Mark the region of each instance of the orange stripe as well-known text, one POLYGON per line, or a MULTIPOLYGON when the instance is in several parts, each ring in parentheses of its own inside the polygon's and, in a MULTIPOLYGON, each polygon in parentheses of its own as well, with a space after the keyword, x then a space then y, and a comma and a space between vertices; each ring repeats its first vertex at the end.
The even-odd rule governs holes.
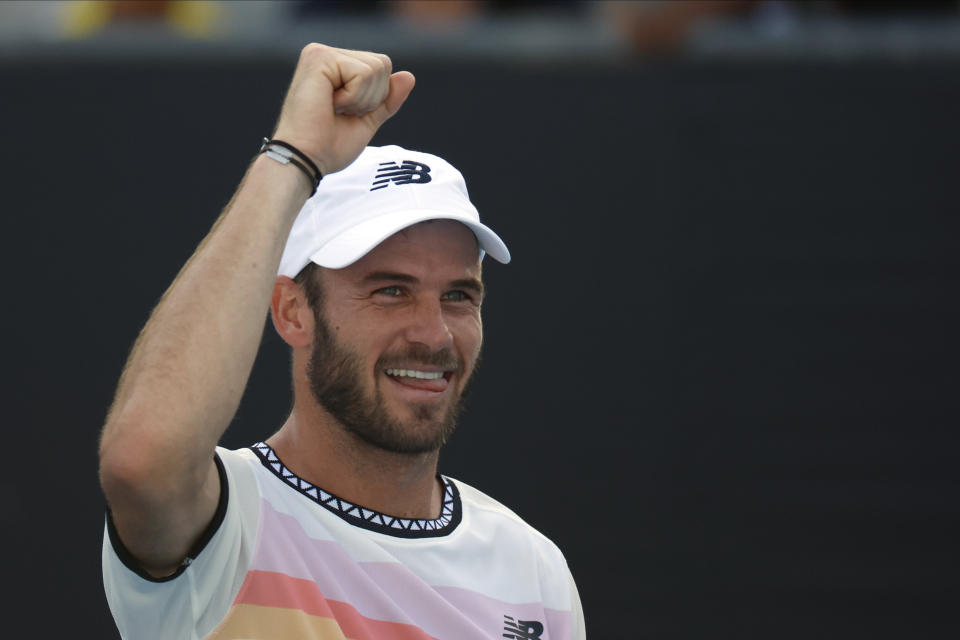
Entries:
POLYGON ((335 620, 325 617, 312 616, 300 610, 242 604, 235 604, 221 623, 207 638, 207 640, 234 640, 240 638, 251 640, 348 640, 335 620))
POLYGON ((415 625, 373 619, 364 616, 348 603, 326 599, 314 581, 291 577, 281 573, 254 570, 249 572, 234 604, 244 604, 300 610, 308 615, 335 619, 346 636, 356 640, 376 640, 389 637, 398 640, 435 640, 415 625))

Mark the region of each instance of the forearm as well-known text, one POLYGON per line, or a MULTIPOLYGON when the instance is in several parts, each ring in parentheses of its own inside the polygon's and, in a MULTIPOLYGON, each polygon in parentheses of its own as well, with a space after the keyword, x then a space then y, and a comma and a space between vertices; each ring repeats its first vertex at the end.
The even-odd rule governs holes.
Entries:
POLYGON ((305 177, 291 165, 284 166, 260 155, 250 168, 234 198, 162 298, 134 345, 117 390, 101 440, 101 461, 123 473, 157 479, 155 486, 170 491, 175 478, 198 484, 209 469, 213 449, 234 416, 257 352, 279 261, 291 224, 310 191, 305 177))

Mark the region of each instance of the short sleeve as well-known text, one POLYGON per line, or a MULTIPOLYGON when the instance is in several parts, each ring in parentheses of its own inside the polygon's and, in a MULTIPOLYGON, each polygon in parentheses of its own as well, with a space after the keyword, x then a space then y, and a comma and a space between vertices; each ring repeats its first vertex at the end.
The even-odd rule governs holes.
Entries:
POLYGON ((214 518, 177 572, 165 578, 154 578, 142 570, 123 545, 107 513, 102 551, 102 564, 105 594, 123 640, 159 640, 163 638, 202 638, 215 628, 227 611, 243 580, 255 542, 259 502, 256 481, 246 462, 238 453, 218 448, 215 459, 221 483, 220 497, 214 518))

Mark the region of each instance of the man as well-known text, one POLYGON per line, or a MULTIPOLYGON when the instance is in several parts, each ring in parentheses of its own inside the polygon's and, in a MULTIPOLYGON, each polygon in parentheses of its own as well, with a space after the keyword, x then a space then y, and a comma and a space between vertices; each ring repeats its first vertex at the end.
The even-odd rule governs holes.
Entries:
POLYGON ((415 84, 411 73, 393 73, 387 56, 310 45, 303 50, 272 140, 252 163, 235 196, 154 310, 125 366, 101 439, 101 481, 110 506, 103 552, 104 587, 122 637, 131 639, 162 638, 497 638, 566 640, 585 637, 577 590, 559 550, 503 506, 466 485, 437 475, 438 450, 452 431, 460 399, 476 363, 481 345, 481 260, 485 252, 504 263, 510 258, 504 242, 480 222, 458 171, 437 157, 393 147, 365 148, 377 128, 398 110, 415 84), (276 434, 246 450, 228 451, 216 445, 236 411, 258 348, 264 310, 269 307, 275 328, 293 350, 294 410, 276 434))

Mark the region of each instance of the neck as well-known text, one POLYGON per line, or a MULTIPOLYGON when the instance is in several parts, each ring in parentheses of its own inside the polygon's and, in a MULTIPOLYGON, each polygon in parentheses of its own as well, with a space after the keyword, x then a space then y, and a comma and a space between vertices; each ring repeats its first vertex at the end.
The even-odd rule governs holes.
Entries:
POLYGON ((266 440, 288 468, 302 478, 353 503, 390 515, 405 518, 433 519, 440 516, 443 488, 437 477, 438 450, 422 454, 398 454, 372 446, 348 431, 326 411, 314 402, 297 401, 291 414, 278 432, 266 440))

